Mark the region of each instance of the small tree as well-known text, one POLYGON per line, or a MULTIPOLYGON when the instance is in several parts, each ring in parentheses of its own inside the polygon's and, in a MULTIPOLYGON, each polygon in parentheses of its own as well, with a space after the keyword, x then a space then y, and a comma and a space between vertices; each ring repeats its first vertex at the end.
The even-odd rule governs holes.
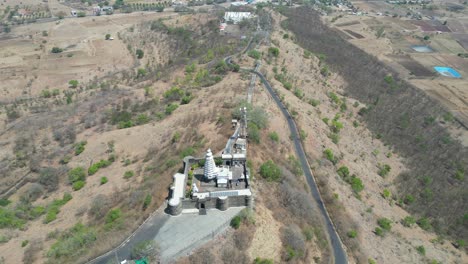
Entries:
POLYGON ((112 37, 111 36, 110 34, 106 34, 105 37, 106 40, 108 40, 112 37))

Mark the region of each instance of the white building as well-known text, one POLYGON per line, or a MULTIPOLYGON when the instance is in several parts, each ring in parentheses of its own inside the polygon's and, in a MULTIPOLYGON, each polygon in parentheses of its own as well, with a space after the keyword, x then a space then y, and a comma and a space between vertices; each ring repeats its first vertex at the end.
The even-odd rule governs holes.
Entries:
POLYGON ((237 24, 243 20, 252 18, 254 16, 250 13, 252 12, 225 12, 224 18, 225 22, 232 22, 233 24, 237 24))

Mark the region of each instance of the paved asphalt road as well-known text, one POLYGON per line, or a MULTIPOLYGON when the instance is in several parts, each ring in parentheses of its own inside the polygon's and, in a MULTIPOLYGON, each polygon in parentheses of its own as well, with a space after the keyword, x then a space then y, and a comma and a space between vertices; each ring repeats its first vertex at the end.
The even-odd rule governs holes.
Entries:
POLYGON ((171 217, 163 212, 159 212, 154 214, 139 228, 128 238, 125 241, 122 245, 95 259, 87 263, 90 264, 106 264, 113 263, 111 264, 119 263, 125 259, 129 260, 132 248, 140 242, 144 241, 153 240, 159 231, 169 219, 171 217))
POLYGON ((331 240, 334 258, 334 263, 340 264, 344 264, 348 263, 347 256, 340 239, 333 225, 324 205, 315 181, 306 158, 306 155, 301 142, 296 125, 291 116, 282 103, 279 98, 263 75, 259 72, 255 70, 250 71, 260 77, 264 85, 273 98, 288 122, 289 127, 294 143, 296 151, 300 161, 310 189, 313 197, 316 201, 319 207, 320 211, 324 217, 326 223, 327 231, 331 240))

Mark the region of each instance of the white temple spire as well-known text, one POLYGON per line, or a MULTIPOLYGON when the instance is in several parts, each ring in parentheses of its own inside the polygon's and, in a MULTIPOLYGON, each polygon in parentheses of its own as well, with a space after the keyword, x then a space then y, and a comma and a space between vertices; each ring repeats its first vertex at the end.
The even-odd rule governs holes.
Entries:
POLYGON ((212 152, 211 153, 211 149, 208 149, 206 153, 205 159, 204 170, 204 177, 209 180, 216 178, 218 172, 218 168, 216 167, 212 152))

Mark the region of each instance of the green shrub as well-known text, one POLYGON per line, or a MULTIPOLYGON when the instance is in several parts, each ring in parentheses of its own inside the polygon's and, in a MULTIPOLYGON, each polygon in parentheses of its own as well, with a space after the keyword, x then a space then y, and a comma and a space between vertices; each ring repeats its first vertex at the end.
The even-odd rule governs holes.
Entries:
POLYGON ((350 238, 356 238, 357 236, 357 231, 353 230, 351 230, 347 232, 347 236, 350 238))
POLYGON ((339 133, 342 128, 343 128, 343 124, 337 120, 335 119, 333 119, 330 127, 333 132, 335 133, 339 133))
POLYGON ((251 122, 249 122, 248 126, 247 130, 248 129, 249 140, 250 140, 254 143, 259 144, 261 139, 260 131, 257 125, 251 122))
POLYGON ((383 236, 384 235, 384 231, 379 227, 376 227, 374 231, 377 236, 383 236))
POLYGON ((101 168, 103 168, 108 166, 112 164, 112 162, 108 160, 100 160, 100 161, 91 165, 88 170, 88 175, 93 175, 101 168))
POLYGON ((391 169, 391 167, 387 164, 379 164, 378 167, 379 169, 378 174, 382 177, 386 177, 390 171, 391 169))
POLYGON ((123 177, 126 179, 128 179, 134 176, 134 171, 130 170, 131 171, 127 171, 125 172, 123 177))
POLYGON ((364 186, 361 179, 355 176, 352 176, 351 179, 351 187, 354 192, 357 193, 361 192, 364 188, 364 186))
POLYGON ((48 209, 46 216, 44 220, 44 222, 45 224, 49 223, 53 221, 57 218, 57 214, 59 213, 59 209, 56 207, 50 207, 52 208, 48 209))
POLYGON ((273 131, 274 132, 270 132, 268 135, 271 140, 277 143, 279 142, 279 134, 278 136, 277 132, 273 131))
POLYGON ((139 114, 136 118, 136 124, 138 125, 142 125, 147 123, 151 120, 150 119, 146 114, 139 114))
POLYGON ((81 224, 82 223, 77 223, 71 228, 62 233, 58 239, 51 247, 47 253, 47 256, 51 258, 58 259, 64 257, 77 257, 83 255, 86 251, 90 249, 91 245, 98 239, 94 230, 81 224))
POLYGON ((144 55, 144 51, 140 49, 138 49, 137 48, 136 53, 138 59, 142 59, 144 55))
POLYGON ((165 114, 170 115, 177 109, 179 105, 175 103, 170 103, 172 104, 167 105, 165 109, 165 114))
POLYGON ((266 161, 268 162, 263 163, 260 167, 260 175, 268 181, 279 181, 281 178, 281 171, 279 167, 271 160, 266 161))
POLYGON ((332 141, 334 144, 338 144, 339 142, 340 137, 339 136, 337 133, 331 133, 330 132, 329 137, 332 141))
POLYGON ((313 106, 314 107, 318 106, 320 103, 320 101, 315 99, 309 99, 309 104, 313 106))
POLYGON ((52 95, 50 91, 46 89, 44 90, 42 90, 40 96, 44 98, 50 98, 52 95))
POLYGON ((83 181, 77 181, 73 183, 72 187, 74 191, 78 191, 79 190, 85 186, 85 182, 83 181))
POLYGON ((168 100, 179 100, 183 97, 185 93, 182 89, 177 86, 173 86, 168 90, 163 93, 163 97, 168 100))
POLYGON ((327 149, 325 149, 324 152, 323 152, 327 160, 331 161, 334 165, 335 164, 337 163, 337 159, 334 155, 332 151, 333 150, 327 149))
POLYGON ((270 259, 265 259, 258 257, 254 259, 254 264, 274 264, 274 261, 270 259))
POLYGON ((391 229, 391 225, 392 221, 390 219, 384 218, 379 218, 377 221, 378 225, 384 230, 386 231, 390 231, 391 229))
POLYGON ((106 177, 101 177, 100 182, 101 185, 106 184, 108 182, 108 178, 106 177))
POLYGON ((76 167, 68 172, 68 179, 71 184, 78 181, 85 181, 86 177, 86 173, 84 168, 82 167, 76 167))
POLYGON ((233 218, 232 219, 230 223, 231 227, 235 228, 233 229, 238 229, 240 226, 241 222, 241 218, 240 216, 236 216, 233 218))
POLYGON ((391 192, 387 189, 384 189, 382 195, 383 197, 387 199, 388 198, 391 196, 391 192))
POLYGON ((76 144, 75 145, 75 154, 76 156, 81 154, 85 149, 85 145, 87 144, 87 141, 82 141, 76 144))
POLYGON ((278 57, 279 55, 279 49, 275 47, 270 47, 268 50, 268 54, 273 56, 274 57, 278 57))
POLYGON ((349 171, 348 167, 344 166, 341 166, 337 171, 337 172, 341 177, 345 179, 345 178, 349 177, 350 172, 349 171))
POLYGON ((467 245, 466 244, 465 240, 461 239, 457 239, 459 240, 456 240, 455 244, 457 248, 463 248, 467 245))
POLYGON ((259 51, 255 50, 251 50, 248 52, 248 56, 257 60, 261 58, 261 53, 259 51))
POLYGON ((415 200, 415 198, 411 195, 406 195, 404 199, 404 203, 406 204, 410 204, 414 202, 415 200))
POLYGON ((406 216, 402 221, 402 225, 406 227, 410 227, 416 223, 416 220, 411 216, 406 216))
POLYGON ((62 49, 58 47, 53 47, 51 50, 52 53, 59 53, 63 52, 63 49, 62 49))
POLYGON ((28 240, 24 240, 23 242, 22 240, 21 247, 24 247, 28 245, 29 241, 28 240))
POLYGON ((152 196, 149 194, 148 193, 145 197, 143 204, 143 210, 146 210, 151 203, 152 199, 152 196))
POLYGON ((121 209, 117 208, 118 209, 113 209, 108 212, 105 219, 106 224, 111 224, 115 222, 120 218, 121 218, 122 214, 121 209))
POLYGON ((432 227, 432 226, 428 218, 424 217, 422 218, 420 218, 417 222, 418 226, 424 230, 426 230, 426 231, 431 229, 432 227))
POLYGON ((0 207, 0 229, 5 228, 21 228, 25 224, 25 220, 21 219, 16 216, 15 212, 9 209, 0 207))
POLYGON ((426 252, 424 246, 421 245, 421 246, 416 247, 416 250, 419 254, 424 256, 426 252))
POLYGON ((0 206, 6 206, 11 203, 11 201, 7 199, 4 198, 0 198, 0 206))
POLYGON ((69 82, 69 86, 72 88, 77 88, 79 83, 77 80, 70 80, 69 82))

